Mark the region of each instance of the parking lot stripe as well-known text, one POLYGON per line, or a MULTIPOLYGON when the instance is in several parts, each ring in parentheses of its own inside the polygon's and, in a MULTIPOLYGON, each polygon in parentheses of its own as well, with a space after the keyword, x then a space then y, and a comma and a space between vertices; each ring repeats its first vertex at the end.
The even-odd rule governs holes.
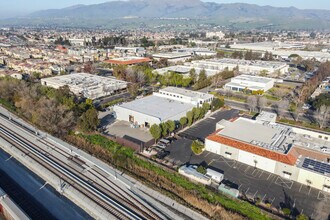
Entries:
POLYGON ((239 184, 241 185, 237 188, 240 189, 242 185, 243 184, 239 184))
POLYGON ((259 178, 261 177, 264 171, 261 171, 261 175, 260 173, 259 178))
POLYGON ((302 183, 299 189, 299 193, 301 190, 303 185, 302 183))
POLYGON ((271 203, 271 205, 272 205, 275 199, 275 197, 274 197, 271 203))
POLYGON ((253 198, 255 198, 255 197, 258 192, 258 190, 257 190, 254 195, 253 198))
POLYGON ((244 172, 246 173, 250 168, 250 166, 248 166, 245 170, 244 172))
POLYGON ((267 194, 265 194, 261 201, 263 202, 267 194))
POLYGON ((209 165, 214 162, 214 159, 212 159, 208 165, 209 165))
POLYGON ((268 181, 269 179, 272 175, 271 173, 270 173, 267 179, 268 181))
POLYGON ((248 188, 245 193, 247 194, 250 188, 248 186, 248 188))
POLYGON ((308 194, 309 195, 311 191, 312 187, 308 187, 310 188, 308 194))

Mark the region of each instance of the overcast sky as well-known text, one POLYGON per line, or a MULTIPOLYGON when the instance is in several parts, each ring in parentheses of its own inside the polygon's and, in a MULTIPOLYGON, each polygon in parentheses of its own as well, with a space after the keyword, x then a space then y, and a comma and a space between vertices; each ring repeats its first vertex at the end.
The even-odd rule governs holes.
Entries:
MULTIPOLYGON (((62 8, 78 4, 95 4, 105 2, 108 0, 0 0, 0 18, 11 17, 28 13, 39 10, 46 9, 62 8)), ((293 6, 298 8, 307 9, 330 9, 330 0, 202 0, 205 1, 223 3, 233 3, 240 2, 256 4, 261 5, 268 5, 286 7, 293 6)), ((159 0, 153 0, 156 1, 161 1, 159 0)))

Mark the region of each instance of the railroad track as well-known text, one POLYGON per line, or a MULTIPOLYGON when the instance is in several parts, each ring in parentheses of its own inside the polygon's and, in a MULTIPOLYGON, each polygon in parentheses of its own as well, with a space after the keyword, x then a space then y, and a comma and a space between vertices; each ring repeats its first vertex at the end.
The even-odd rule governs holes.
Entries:
MULTIPOLYGON (((144 205, 140 201, 118 186, 115 182, 108 178, 108 176, 94 169, 88 169, 87 172, 93 175, 97 179, 109 188, 111 189, 111 191, 107 189, 103 186, 84 175, 76 168, 65 163, 46 151, 45 149, 42 149, 38 146, 30 142, 29 145, 32 145, 45 155, 49 157, 56 162, 62 166, 66 167, 77 176, 82 179, 84 179, 87 183, 91 184, 95 187, 100 190, 105 194, 113 199, 126 206, 136 213, 141 213, 145 219, 151 219, 160 220, 168 217, 161 213, 162 218, 152 210, 144 205)), ((56 146, 45 139, 39 138, 39 134, 34 130, 1 113, 0 112, 0 117, 5 119, 29 133, 37 137, 39 142, 45 145, 52 150, 56 152, 69 160, 70 159, 74 160, 71 152, 68 152, 56 146)), ((20 135, 16 134, 17 135, 22 138, 20 135)), ((9 128, 6 129, 10 130, 9 128)))
MULTIPOLYGON (((1 124, 0 129, 0 136, 9 143, 14 146, 46 168, 56 175, 63 179, 67 183, 99 205, 113 215, 119 219, 150 219, 145 217, 139 213, 137 213, 137 209, 130 209, 133 207, 126 207, 113 197, 111 197, 98 188, 88 180, 82 178, 81 175, 78 175, 69 168, 50 157, 51 154, 48 153, 43 150, 40 150, 38 146, 26 140, 18 134, 17 134, 7 127, 1 124)), ((143 214, 146 211, 142 211, 143 214)))

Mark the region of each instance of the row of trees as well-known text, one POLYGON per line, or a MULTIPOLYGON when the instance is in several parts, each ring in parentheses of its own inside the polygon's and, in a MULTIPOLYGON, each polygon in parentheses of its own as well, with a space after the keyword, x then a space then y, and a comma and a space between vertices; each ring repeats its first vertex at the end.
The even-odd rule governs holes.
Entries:
POLYGON ((161 137, 165 137, 171 133, 176 129, 176 125, 180 124, 181 128, 182 128, 187 125, 189 126, 193 124, 196 121, 200 119, 205 118, 204 117, 208 110, 214 111, 224 106, 224 101, 217 98, 216 98, 212 101, 211 105, 208 103, 203 103, 202 107, 194 108, 190 111, 186 113, 186 116, 182 117, 179 121, 173 122, 175 121, 168 121, 164 123, 158 124, 160 125, 154 124, 151 126, 150 131, 151 134, 155 140, 155 141, 161 138, 161 137))
MULTIPOLYGON (((254 60, 263 60, 270 61, 274 60, 273 54, 270 52, 266 51, 263 57, 261 53, 254 52, 251 50, 250 50, 245 52, 241 51, 235 51, 229 55, 227 57, 229 56, 230 58, 237 59, 254 60)), ((226 52, 219 50, 216 55, 217 58, 222 58, 226 57, 226 52)))
POLYGON ((41 129, 57 136, 63 136, 69 131, 77 127, 78 127, 85 131, 95 130, 98 125, 97 111, 94 108, 91 100, 86 100, 86 101, 79 99, 72 94, 67 86, 59 89, 55 89, 43 86, 39 84, 31 84, 24 81, 19 81, 12 78, 2 78, 0 81, 0 100, 7 103, 11 109, 41 129))
POLYGON ((302 87, 298 88, 299 89, 295 91, 297 98, 297 104, 305 103, 309 98, 311 95, 320 84, 325 78, 330 76, 330 61, 328 61, 322 64, 321 64, 319 68, 312 78, 305 83, 302 87))

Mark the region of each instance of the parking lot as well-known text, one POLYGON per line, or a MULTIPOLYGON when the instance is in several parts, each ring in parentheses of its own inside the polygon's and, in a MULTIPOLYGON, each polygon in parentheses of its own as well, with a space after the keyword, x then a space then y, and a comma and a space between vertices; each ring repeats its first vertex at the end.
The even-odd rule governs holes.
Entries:
POLYGON ((180 133, 179 136, 188 138, 189 139, 194 139, 198 138, 200 139, 204 139, 209 135, 215 131, 216 127, 216 123, 223 119, 227 120, 238 116, 239 112, 239 111, 235 109, 233 109, 229 110, 219 111, 214 113, 210 116, 203 120, 202 120, 189 128, 180 133))
POLYGON ((329 219, 330 201, 330 194, 284 178, 250 166, 228 159, 216 154, 206 151, 198 156, 193 154, 191 147, 192 140, 196 138, 204 138, 210 133, 214 132, 216 122, 222 119, 221 117, 230 117, 231 115, 235 117, 234 110, 229 111, 219 112, 216 114, 217 120, 210 118, 204 120, 185 131, 184 135, 180 135, 182 138, 175 141, 164 150, 171 152, 165 159, 178 166, 185 164, 198 164, 205 163, 214 168, 223 171, 226 180, 232 182, 241 193, 245 194, 250 198, 254 198, 258 197, 261 201, 271 203, 275 208, 288 207, 295 213, 303 213, 308 215, 315 219, 329 219))

